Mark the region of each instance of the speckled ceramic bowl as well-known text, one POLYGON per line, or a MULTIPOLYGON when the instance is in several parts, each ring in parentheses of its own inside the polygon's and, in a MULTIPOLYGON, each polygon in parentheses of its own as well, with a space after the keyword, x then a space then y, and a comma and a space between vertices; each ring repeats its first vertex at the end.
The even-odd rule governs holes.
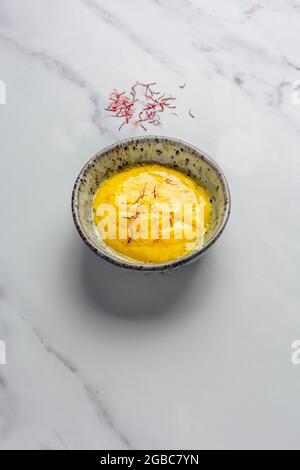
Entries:
POLYGON ((100 257, 118 266, 129 269, 141 271, 164 271, 180 267, 197 259, 213 245, 225 229, 230 213, 230 194, 227 182, 221 170, 213 160, 200 150, 184 142, 171 138, 148 136, 121 141, 97 153, 82 169, 75 183, 72 199, 72 211, 75 224, 84 242, 100 257), (205 243, 200 249, 184 257, 171 262, 160 264, 146 264, 126 258, 111 249, 99 239, 93 219, 93 201, 94 195, 101 181, 128 166, 152 162, 163 164, 182 170, 187 174, 203 182, 210 192, 212 198, 213 212, 211 228, 205 237, 205 243))

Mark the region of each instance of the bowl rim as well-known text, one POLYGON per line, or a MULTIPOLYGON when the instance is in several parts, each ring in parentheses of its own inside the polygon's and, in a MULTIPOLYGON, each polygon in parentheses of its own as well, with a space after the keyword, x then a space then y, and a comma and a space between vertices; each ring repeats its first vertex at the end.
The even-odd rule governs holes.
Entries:
POLYGON ((179 139, 170 137, 154 135, 138 136, 119 140, 99 151, 90 158, 81 169, 73 187, 71 205, 73 219, 78 232, 85 244, 96 254, 104 260, 114 265, 134 271, 153 272, 160 272, 178 268, 195 260, 205 253, 219 238, 225 229, 229 219, 231 211, 231 194, 227 180, 220 166, 205 152, 198 147, 179 139), (120 145, 125 145, 131 143, 142 143, 148 141, 163 141, 182 145, 196 153, 217 172, 223 186, 225 202, 225 207, 220 227, 207 244, 190 254, 176 260, 159 264, 145 264, 137 262, 135 263, 130 263, 125 260, 118 260, 100 251, 97 246, 93 244, 86 234, 82 226, 79 215, 79 190, 83 175, 93 161, 100 158, 120 145))

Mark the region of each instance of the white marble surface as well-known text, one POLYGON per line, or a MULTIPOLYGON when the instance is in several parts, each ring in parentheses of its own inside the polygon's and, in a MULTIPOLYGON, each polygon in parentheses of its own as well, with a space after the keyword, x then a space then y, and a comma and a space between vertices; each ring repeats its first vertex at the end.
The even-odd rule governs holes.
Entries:
POLYGON ((300 80, 300 2, 295 0, 228 0, 224 2, 212 0, 0 0, 0 77, 7 85, 7 103, 0 106, 1 152, 0 340, 6 343, 8 364, 0 366, 0 448, 68 449, 215 448, 300 448, 300 367, 291 363, 291 342, 300 338, 299 293, 300 105, 292 104, 293 80, 300 80), (124 272, 102 263, 84 246, 74 228, 70 212, 70 196, 74 180, 85 161, 100 148, 121 138, 142 133, 131 127, 117 133, 114 120, 107 118, 103 110, 107 95, 115 87, 126 89, 135 80, 160 82, 160 88, 180 96, 180 118, 168 117, 160 133, 181 138, 203 148, 222 165, 232 189, 233 211, 230 224, 216 248, 197 264, 172 275, 144 277, 124 272), (197 119, 188 119, 183 110, 190 102, 197 119), (183 81, 188 85, 181 93, 178 87, 183 81), (130 313, 147 318, 128 319, 130 313))

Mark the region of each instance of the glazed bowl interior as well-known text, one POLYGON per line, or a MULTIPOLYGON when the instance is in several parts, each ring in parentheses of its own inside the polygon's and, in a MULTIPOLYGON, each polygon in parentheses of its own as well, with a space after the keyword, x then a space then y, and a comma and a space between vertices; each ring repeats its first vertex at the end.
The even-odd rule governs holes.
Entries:
POLYGON ((136 270, 157 271, 174 268, 192 261, 206 251, 216 240, 222 232, 228 220, 230 209, 230 195, 226 180, 220 169, 213 160, 200 150, 179 140, 153 136, 149 136, 122 141, 99 152, 83 168, 74 186, 72 201, 72 210, 75 223, 78 230, 85 243, 97 254, 106 260, 123 267, 136 270), (147 163, 157 163, 175 168, 203 183, 210 193, 212 202, 212 221, 210 229, 205 236, 204 245, 195 252, 177 260, 162 264, 145 264, 125 257, 109 248, 100 238, 93 220, 93 201, 96 191, 103 180, 128 167, 147 163))

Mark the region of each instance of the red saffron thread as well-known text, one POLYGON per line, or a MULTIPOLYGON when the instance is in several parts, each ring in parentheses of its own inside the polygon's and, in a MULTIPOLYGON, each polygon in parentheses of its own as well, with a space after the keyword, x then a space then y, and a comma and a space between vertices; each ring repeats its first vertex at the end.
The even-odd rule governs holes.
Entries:
POLYGON ((115 90, 111 93, 109 98, 110 104, 104 109, 108 112, 112 113, 113 117, 118 118, 123 118, 124 120, 118 129, 121 130, 126 125, 135 125, 140 127, 145 131, 147 131, 146 123, 152 124, 156 126, 161 126, 161 114, 167 109, 176 109, 176 98, 171 96, 166 97, 165 95, 153 90, 153 87, 158 84, 155 82, 146 84, 139 82, 135 82, 131 88, 130 97, 125 94, 125 92, 119 92, 115 90), (139 97, 138 92, 139 88, 141 97, 139 97), (134 118, 138 115, 138 119, 134 118))
POLYGON ((176 182, 175 184, 171 179, 167 178, 165 180, 166 183, 171 185, 176 186, 176 182))
MULTIPOLYGON (((124 217, 131 221, 130 224, 129 229, 132 232, 132 228, 131 224, 137 219, 138 219, 141 213, 139 209, 142 205, 141 205, 137 207, 136 212, 137 213, 130 217, 124 217)), ((127 239, 127 244, 128 244, 132 241, 133 237, 132 233, 127 239)))
POLYGON ((147 184, 145 184, 145 185, 142 191, 141 191, 139 196, 135 202, 130 203, 131 205, 135 205, 137 203, 142 199, 145 197, 145 193, 147 184))
POLYGON ((158 196, 158 193, 157 188, 158 187, 154 186, 153 193, 152 191, 154 198, 155 200, 158 196))
POLYGON ((132 216, 126 217, 125 215, 124 218, 126 218, 128 220, 132 221, 136 220, 139 216, 140 214, 140 210, 139 212, 137 208, 136 214, 135 214, 132 216))
POLYGON ((174 212, 171 212, 169 220, 170 220, 170 224, 172 228, 174 225, 174 212))

